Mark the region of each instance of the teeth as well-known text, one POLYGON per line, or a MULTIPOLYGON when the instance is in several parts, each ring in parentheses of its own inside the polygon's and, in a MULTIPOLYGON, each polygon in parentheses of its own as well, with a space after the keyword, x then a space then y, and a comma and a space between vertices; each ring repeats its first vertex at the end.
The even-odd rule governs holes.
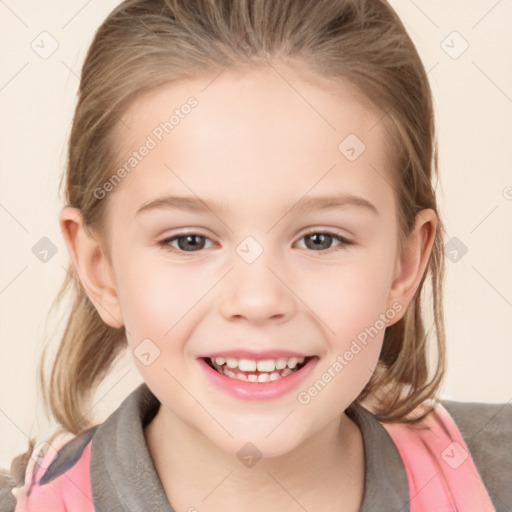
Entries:
POLYGON ((211 361, 218 371, 231 378, 252 382, 265 382, 274 381, 291 374, 305 361, 304 357, 298 357, 260 360, 228 358, 220 357, 214 357, 211 361), (256 372, 260 372, 259 374, 242 372, 256 372))
POLYGON ((276 369, 282 369, 286 368, 288 360, 283 358, 282 359, 278 359, 276 362, 276 369))
POLYGON ((252 360, 244 359, 240 359, 238 362, 238 368, 242 371, 246 371, 250 372, 251 371, 255 371, 257 366, 256 361, 252 360))
POLYGON ((261 360, 256 363, 257 369, 258 371, 263 372, 272 372, 275 370, 276 366, 276 362, 273 360, 261 360))
POLYGON ((297 360, 298 359, 293 357, 288 360, 287 366, 292 369, 297 365, 297 360))
POLYGON ((227 367, 230 368, 235 368, 238 366, 238 362, 236 359, 232 358, 227 358, 226 361, 227 367))

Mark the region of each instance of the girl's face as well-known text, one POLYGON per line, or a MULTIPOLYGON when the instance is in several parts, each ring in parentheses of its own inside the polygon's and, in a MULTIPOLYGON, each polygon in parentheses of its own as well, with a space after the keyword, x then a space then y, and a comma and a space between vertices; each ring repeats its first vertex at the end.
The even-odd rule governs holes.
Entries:
POLYGON ((111 276, 118 307, 102 313, 106 322, 115 317, 126 326, 128 343, 143 379, 162 404, 160 416, 196 430, 224 450, 235 453, 249 441, 266 456, 285 454, 339 419, 342 412, 356 399, 374 371, 381 349, 385 328, 399 320, 412 296, 405 288, 414 284, 397 254, 397 211, 392 184, 392 157, 381 112, 371 107, 345 82, 328 89, 303 80, 291 72, 267 68, 240 73, 227 70, 219 75, 166 86, 139 99, 128 110, 119 129, 119 165, 113 178, 95 193, 108 199, 108 233, 111 245, 111 276))

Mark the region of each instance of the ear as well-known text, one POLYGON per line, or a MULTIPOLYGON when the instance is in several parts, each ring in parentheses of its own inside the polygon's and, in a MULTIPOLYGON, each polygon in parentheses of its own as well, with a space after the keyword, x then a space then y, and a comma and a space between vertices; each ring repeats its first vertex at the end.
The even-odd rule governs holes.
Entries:
POLYGON ((412 300, 419 286, 428 263, 434 242, 437 224, 437 216, 434 210, 430 209, 425 209, 416 214, 415 224, 411 232, 404 243, 401 253, 397 257, 392 285, 388 298, 388 308, 394 303, 399 302, 403 307, 401 315, 397 316, 396 321, 400 320, 408 306, 412 300))
POLYGON ((59 221, 67 248, 81 282, 88 296, 104 322, 111 327, 119 328, 124 324, 121 312, 120 303, 116 291, 115 281, 110 263, 99 240, 85 226, 82 215, 79 209, 65 205, 59 215, 59 221))

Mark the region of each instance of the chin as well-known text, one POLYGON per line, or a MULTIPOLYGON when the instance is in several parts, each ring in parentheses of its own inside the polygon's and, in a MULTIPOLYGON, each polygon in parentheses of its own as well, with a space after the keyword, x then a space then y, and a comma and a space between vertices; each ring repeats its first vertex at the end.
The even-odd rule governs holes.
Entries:
POLYGON ((252 459, 272 458, 284 456, 294 451, 301 446, 307 436, 298 432, 290 431, 290 425, 279 424, 282 418, 278 421, 274 422, 274 426, 269 429, 266 423, 264 428, 257 428, 254 424, 250 425, 239 425, 239 428, 228 428, 233 438, 226 435, 207 436, 211 442, 217 446, 222 452, 236 456, 243 464, 246 458, 252 459))

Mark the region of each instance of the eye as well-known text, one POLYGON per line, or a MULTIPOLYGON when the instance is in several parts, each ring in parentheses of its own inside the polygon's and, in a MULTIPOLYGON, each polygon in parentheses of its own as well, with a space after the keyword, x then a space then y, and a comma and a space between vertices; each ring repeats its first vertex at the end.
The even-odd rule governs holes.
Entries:
MULTIPOLYGON (((185 253, 198 252, 205 248, 206 242, 211 240, 204 236, 197 233, 181 233, 162 240, 157 243, 157 245, 176 253, 185 253)), ((310 231, 302 236, 300 240, 306 240, 305 249, 311 249, 316 252, 326 252, 331 248, 333 242, 338 242, 334 249, 337 250, 341 249, 345 246, 355 245, 354 242, 334 233, 319 231, 310 231)))
POLYGON ((306 241, 306 248, 311 249, 317 252, 321 251, 326 252, 334 241, 339 242, 335 247, 339 248, 333 250, 339 250, 343 248, 343 246, 351 246, 355 243, 335 233, 319 231, 311 231, 303 235, 302 239, 306 241))
POLYGON ((166 248, 174 252, 197 252, 200 250, 205 248, 205 241, 209 240, 208 238, 196 233, 188 233, 184 234, 180 234, 170 237, 158 242, 159 246, 166 248), (177 248, 171 244, 177 241, 177 248))

